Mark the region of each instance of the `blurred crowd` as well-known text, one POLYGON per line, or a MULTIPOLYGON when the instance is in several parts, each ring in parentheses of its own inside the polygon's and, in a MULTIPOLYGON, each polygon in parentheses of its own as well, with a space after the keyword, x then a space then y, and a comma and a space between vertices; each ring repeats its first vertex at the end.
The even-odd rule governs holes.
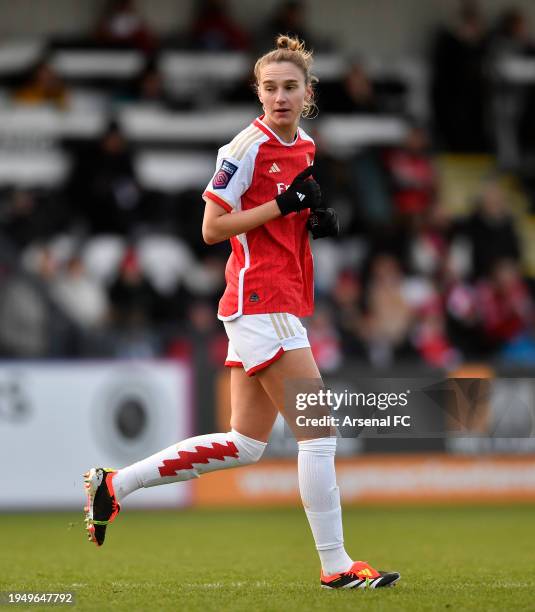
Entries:
MULTIPOLYGON (((534 86, 512 92, 500 89, 495 72, 504 58, 535 56, 535 44, 526 15, 516 8, 507 9, 496 23, 489 23, 475 2, 461 2, 452 26, 440 26, 429 38, 429 116, 415 118, 408 110, 406 85, 400 80, 370 75, 364 56, 350 58, 344 76, 317 87, 320 117, 325 114, 399 115, 408 122, 404 142, 391 146, 360 147, 335 157, 317 134, 316 176, 328 203, 339 211, 343 225, 339 240, 323 240, 313 243, 316 266, 316 313, 306 324, 319 366, 332 372, 349 358, 382 367, 408 362, 453 369, 466 360, 481 359, 513 364, 535 364, 535 284, 524 275, 523 252, 509 192, 504 186, 502 170, 515 173, 533 207, 535 200, 535 165, 530 164, 535 146, 534 86), (444 201, 436 156, 445 153, 483 153, 496 156, 496 170, 482 181, 476 199, 466 203, 464 216, 452 215, 452 202, 444 201), (500 130, 496 128, 500 99, 515 103, 516 150, 500 164, 500 130)), ((136 173, 132 145, 113 119, 99 140, 71 147, 74 162, 64 183, 52 189, 29 189, 8 185, 0 191, 0 354, 4 357, 150 357, 183 355, 202 342, 212 363, 223 363, 226 347, 224 332, 214 313, 223 287, 228 244, 206 247, 201 238, 202 188, 167 194, 142 187, 136 173)), ((231 5, 223 0, 201 0, 189 30, 162 40, 150 27, 132 0, 114 0, 107 7, 83 45, 140 49, 147 57, 145 71, 134 81, 108 91, 118 105, 140 102, 174 110, 192 108, 167 92, 155 58, 162 47, 198 51, 244 51, 253 54, 269 49, 277 33, 295 33, 317 50, 336 51, 332 43, 308 29, 306 2, 282 1, 260 31, 250 31, 232 17, 231 5)), ((66 110, 70 103, 70 86, 45 59, 19 82, 9 82, 9 105, 47 105, 66 110)), ((225 93, 227 103, 254 103, 254 93, 246 80, 225 93)))

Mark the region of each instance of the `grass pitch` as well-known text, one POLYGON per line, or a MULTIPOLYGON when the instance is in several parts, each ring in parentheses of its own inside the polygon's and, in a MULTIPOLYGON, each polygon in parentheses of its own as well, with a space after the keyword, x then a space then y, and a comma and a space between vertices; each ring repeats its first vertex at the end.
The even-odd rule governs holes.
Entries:
MULTIPOLYGON (((372 591, 326 591, 319 588, 319 565, 304 514, 300 509, 151 512, 124 512, 108 530, 106 544, 99 549, 85 540, 82 514, 63 513, 0 515, 0 591, 75 591, 77 600, 75 610, 126 610, 130 612, 159 610, 214 611, 298 611, 379 610, 389 611, 466 610, 535 610, 535 533, 534 508, 529 506, 504 507, 372 508, 346 509, 344 513, 346 545, 350 554, 382 569, 398 569, 403 577, 395 588, 372 591)), ((23 608, 19 605, 17 609, 43 609, 37 606, 23 608)))

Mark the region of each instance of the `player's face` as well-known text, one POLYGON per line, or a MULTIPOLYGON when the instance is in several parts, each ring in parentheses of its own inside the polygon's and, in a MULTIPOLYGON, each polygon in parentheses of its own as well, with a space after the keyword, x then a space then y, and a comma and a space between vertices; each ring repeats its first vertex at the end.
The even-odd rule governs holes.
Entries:
POLYGON ((268 63, 261 71, 260 75, 258 93, 260 101, 264 108, 265 116, 264 120, 271 129, 284 139, 289 141, 293 139, 303 108, 306 98, 311 95, 310 86, 306 86, 303 72, 294 64, 290 62, 268 63))

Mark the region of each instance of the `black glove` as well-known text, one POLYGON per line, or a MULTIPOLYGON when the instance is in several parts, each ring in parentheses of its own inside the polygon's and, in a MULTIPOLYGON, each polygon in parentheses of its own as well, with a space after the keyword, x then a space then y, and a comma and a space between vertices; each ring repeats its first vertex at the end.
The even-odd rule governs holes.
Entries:
POLYGON ((283 216, 292 212, 296 212, 308 208, 314 210, 321 205, 321 191, 317 182, 313 179, 308 179, 313 171, 313 166, 309 166, 296 176, 287 190, 275 198, 283 216))
POLYGON ((311 232, 314 240, 317 239, 327 237, 336 237, 339 233, 339 222, 337 212, 332 208, 325 209, 317 209, 310 213, 307 223, 307 227, 311 232))

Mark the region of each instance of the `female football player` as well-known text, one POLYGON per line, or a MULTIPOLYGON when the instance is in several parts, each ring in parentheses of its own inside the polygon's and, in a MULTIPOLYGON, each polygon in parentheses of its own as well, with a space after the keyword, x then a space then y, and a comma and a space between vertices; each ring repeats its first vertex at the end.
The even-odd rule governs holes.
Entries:
POLYGON ((88 497, 86 516, 89 539, 100 546, 104 541, 106 526, 118 515, 121 500, 136 489, 192 479, 206 472, 252 464, 261 459, 278 412, 283 412, 298 441, 298 476, 300 493, 321 562, 321 585, 326 588, 376 588, 394 584, 400 577, 397 572, 379 572, 363 561, 353 561, 344 548, 341 508, 334 463, 336 438, 329 429, 300 431, 285 401, 285 388, 304 379, 317 383, 316 388, 321 388, 321 377, 300 318, 313 314, 313 266, 308 231, 316 238, 338 234, 338 222, 334 210, 322 208, 320 188, 312 176, 315 147, 313 140, 299 127, 300 118, 314 111, 314 78, 311 73, 312 55, 299 40, 279 35, 275 49, 258 59, 255 68, 257 94, 264 112, 219 151, 215 173, 204 192, 205 210, 202 231, 208 245, 229 239, 233 249, 226 268, 226 289, 219 305, 218 317, 223 323, 230 342, 225 365, 231 368, 231 431, 192 437, 123 469, 92 468, 84 475, 88 497))

